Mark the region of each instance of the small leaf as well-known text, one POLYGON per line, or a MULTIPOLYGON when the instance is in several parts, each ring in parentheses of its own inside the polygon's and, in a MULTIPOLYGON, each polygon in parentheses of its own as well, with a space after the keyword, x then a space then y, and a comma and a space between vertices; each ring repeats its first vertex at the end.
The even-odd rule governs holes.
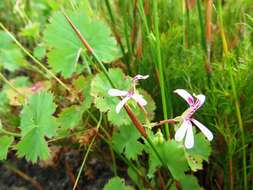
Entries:
MULTIPOLYGON (((51 19, 51 23, 48 25, 46 30, 44 34, 44 41, 52 48, 48 56, 48 60, 49 64, 55 72, 60 72, 65 77, 70 77, 75 71, 76 73, 76 68, 80 54, 84 53, 86 50, 85 48, 69 24, 64 16, 60 13, 56 13, 51 19)), ((121 56, 119 52, 115 38, 111 36, 111 32, 108 26, 102 22, 98 20, 91 19, 84 11, 80 12, 70 13, 68 15, 71 19, 82 35, 87 41, 94 51, 102 61, 107 63, 113 61, 121 56)))
POLYGON ((47 159, 49 155, 49 152, 47 144, 44 137, 52 137, 56 135, 56 130, 57 126, 56 119, 52 115, 55 111, 56 107, 53 101, 53 94, 46 92, 41 92, 30 97, 28 103, 24 107, 22 111, 20 116, 21 118, 21 122, 20 127, 22 136, 21 140, 17 145, 17 153, 19 157, 25 156, 29 161, 36 162, 38 158, 43 159, 47 159))
MULTIPOLYGON (((198 181, 196 177, 191 175, 186 175, 181 179, 180 180, 180 184, 182 188, 182 190, 202 190, 204 189, 200 187, 198 183, 198 181)), ((176 185, 174 183, 173 186, 169 189, 171 190, 178 189, 174 186, 176 185)))
POLYGON ((113 147, 120 153, 124 153, 128 159, 133 159, 133 160, 137 159, 137 156, 141 154, 144 148, 144 145, 139 142, 138 140, 141 136, 137 129, 132 125, 130 126, 122 126, 119 128, 119 132, 114 132, 113 137, 112 136, 113 147))
POLYGON ((61 127, 65 129, 71 129, 78 125, 81 120, 82 112, 79 106, 73 106, 66 108, 61 112, 59 116, 58 121, 61 127))
POLYGON ((103 189, 104 190, 135 190, 132 187, 125 185, 124 180, 118 177, 113 177, 115 178, 111 178, 108 183, 107 183, 103 189))
POLYGON ((14 140, 15 139, 11 136, 1 136, 0 139, 0 160, 3 160, 7 158, 7 156, 8 150, 10 146, 14 140))
MULTIPOLYGON (((155 147, 161 156, 162 159, 166 165, 169 169, 174 178, 178 180, 184 177, 185 176, 184 172, 188 170, 188 165, 185 156, 183 148, 178 145, 174 140, 170 141, 166 141, 162 143, 156 144, 155 147)), ((149 147, 148 152, 150 153, 149 162, 149 176, 151 176, 155 172, 156 168, 161 166, 162 164, 153 151, 149 147)))
POLYGON ((191 155, 198 155, 203 159, 207 161, 208 161, 208 157, 210 156, 211 152, 211 148, 210 143, 205 137, 202 133, 197 133, 199 134, 195 135, 195 139, 194 146, 192 149, 187 149, 187 153, 189 153, 191 155))
POLYGON ((4 67, 6 69, 10 71, 14 71, 26 65, 26 62, 23 55, 18 47, 13 43, 11 38, 8 35, 8 34, 2 31, 0 31, 0 45, 1 43, 0 50, 0 67, 4 67))
POLYGON ((46 141, 42 134, 44 133, 40 130, 41 129, 34 127, 36 128, 31 129, 21 140, 16 146, 17 150, 17 153, 18 157, 23 157, 24 155, 26 159, 32 161, 34 164, 37 160, 38 159, 45 160, 49 158, 49 149, 46 141))

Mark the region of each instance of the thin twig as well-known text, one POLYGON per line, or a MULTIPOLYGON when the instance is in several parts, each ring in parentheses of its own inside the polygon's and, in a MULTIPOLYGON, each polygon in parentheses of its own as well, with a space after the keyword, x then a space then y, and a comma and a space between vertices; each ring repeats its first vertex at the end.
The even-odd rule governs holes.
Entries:
POLYGON ((38 190, 44 190, 44 189, 40 183, 36 180, 26 174, 17 168, 13 165, 6 161, 3 161, 4 167, 9 170, 13 171, 15 173, 19 176, 26 180, 27 181, 28 181, 38 190))

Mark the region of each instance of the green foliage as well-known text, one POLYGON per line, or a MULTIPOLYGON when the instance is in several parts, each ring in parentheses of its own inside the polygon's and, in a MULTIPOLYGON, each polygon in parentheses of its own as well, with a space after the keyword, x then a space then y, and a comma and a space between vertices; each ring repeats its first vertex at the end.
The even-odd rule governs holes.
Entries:
POLYGON ((8 136, 4 135, 6 136, 1 136, 0 139, 0 160, 3 160, 7 158, 7 156, 8 150, 11 144, 13 143, 14 139, 12 136, 8 136))
MULTIPOLYGON (((182 188, 182 190, 202 190, 204 189, 200 187, 198 183, 198 181, 196 177, 191 175, 186 175, 180 180, 180 184, 182 188)), ((176 190, 177 188, 176 189, 175 184, 173 184, 173 186, 169 189, 172 190, 176 190)))
POLYGON ((125 185, 124 181, 120 178, 119 177, 115 177, 111 179, 110 179, 108 183, 107 183, 103 189, 104 190, 135 190, 132 187, 125 185))
POLYGON ((0 68, 2 68, 6 69, 10 71, 15 71, 26 65, 26 62, 23 55, 18 47, 14 44, 13 44, 12 40, 6 32, 0 31, 0 45, 1 43, 0 50, 0 68))
MULTIPOLYGON (((166 141, 162 143, 157 143, 155 146, 163 161, 166 165, 167 166, 164 166, 169 168, 172 175, 175 179, 180 180, 185 176, 185 171, 189 170, 188 169, 188 166, 187 161, 185 157, 183 148, 173 140, 171 141, 166 141)), ((157 168, 162 166, 162 164, 155 154, 151 149, 148 149, 149 155, 149 176, 152 177, 157 168)))
POLYGON ((49 157, 49 151, 47 143, 44 137, 52 137, 56 135, 57 124, 55 119, 52 115, 55 111, 56 107, 53 101, 53 94, 46 92, 41 92, 30 97, 28 102, 23 108, 20 116, 21 120, 20 128, 22 137, 20 141, 16 146, 18 156, 21 157, 25 156, 28 161, 36 162, 38 158, 45 160, 49 157))
MULTIPOLYGON (((44 40, 49 47, 52 47, 48 55, 48 61, 53 70, 58 73, 59 71, 66 78, 71 76, 76 71, 79 60, 82 53, 86 51, 84 46, 71 27, 62 13, 55 13, 51 19, 51 23, 47 27, 46 31, 44 33, 44 40)), ((116 44, 116 40, 111 36, 111 32, 109 28, 102 22, 89 17, 83 10, 82 12, 74 13, 72 12, 68 14, 71 19, 82 35, 87 41, 94 51, 102 61, 107 63, 111 62, 120 57, 119 50, 116 44)))
POLYGON ((119 132, 114 132, 112 139, 113 146, 116 151, 120 153, 124 153, 127 158, 130 159, 136 160, 138 155, 141 155, 144 148, 144 145, 137 140, 140 139, 141 136, 137 129, 132 125, 129 126, 123 126, 119 127, 119 132))
POLYGON ((71 106, 66 108, 60 113, 58 121, 61 127, 65 129, 71 129, 75 127, 80 122, 82 114, 82 112, 80 108, 80 106, 71 106))

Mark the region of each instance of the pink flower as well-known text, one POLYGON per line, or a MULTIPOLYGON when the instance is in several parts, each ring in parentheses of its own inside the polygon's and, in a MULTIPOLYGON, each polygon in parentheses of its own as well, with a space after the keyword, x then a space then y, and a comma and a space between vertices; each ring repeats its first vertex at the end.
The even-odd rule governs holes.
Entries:
POLYGON ((143 96, 136 93, 135 94, 136 89, 135 91, 136 82, 139 80, 143 79, 147 79, 149 77, 148 75, 144 76, 137 74, 133 79, 132 87, 131 90, 127 91, 120 90, 116 89, 110 89, 108 92, 109 95, 111 96, 115 96, 124 97, 118 104, 116 107, 116 112, 119 113, 122 108, 127 102, 128 100, 132 99, 136 101, 139 105, 144 106, 148 103, 146 101, 143 97, 143 96))
POLYGON ((211 131, 205 126, 201 123, 195 119, 193 118, 193 114, 202 106, 205 100, 205 96, 202 94, 196 95, 196 102, 193 97, 193 96, 189 94, 186 90, 182 89, 178 89, 174 91, 176 93, 184 99, 186 100, 190 107, 183 113, 181 117, 182 119, 182 123, 178 130, 176 131, 175 138, 176 141, 181 141, 185 138, 185 147, 189 149, 193 147, 194 145, 194 139, 192 127, 192 124, 195 124, 207 138, 210 142, 213 138, 213 135, 211 131))

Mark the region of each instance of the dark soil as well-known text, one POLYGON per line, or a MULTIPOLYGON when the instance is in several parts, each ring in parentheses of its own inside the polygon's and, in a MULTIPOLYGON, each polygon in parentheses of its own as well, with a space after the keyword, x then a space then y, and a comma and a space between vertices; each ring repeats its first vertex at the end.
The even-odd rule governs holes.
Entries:
MULTIPOLYGON (((18 159, 11 155, 9 155, 8 162, 19 170, 38 182, 44 190, 72 190, 75 179, 72 178, 77 176, 78 170, 81 164, 83 153, 76 151, 66 151, 66 153, 61 153, 58 159, 54 165, 46 167, 42 167, 38 164, 29 163, 23 159, 18 159)), ((105 162, 92 158, 86 162, 85 169, 80 178, 79 181, 77 190, 101 190, 110 178, 114 176, 110 168, 105 162)), ((19 175, 11 169, 7 167, 6 163, 0 163, 0 190, 38 190, 30 181, 25 179, 19 175)))

